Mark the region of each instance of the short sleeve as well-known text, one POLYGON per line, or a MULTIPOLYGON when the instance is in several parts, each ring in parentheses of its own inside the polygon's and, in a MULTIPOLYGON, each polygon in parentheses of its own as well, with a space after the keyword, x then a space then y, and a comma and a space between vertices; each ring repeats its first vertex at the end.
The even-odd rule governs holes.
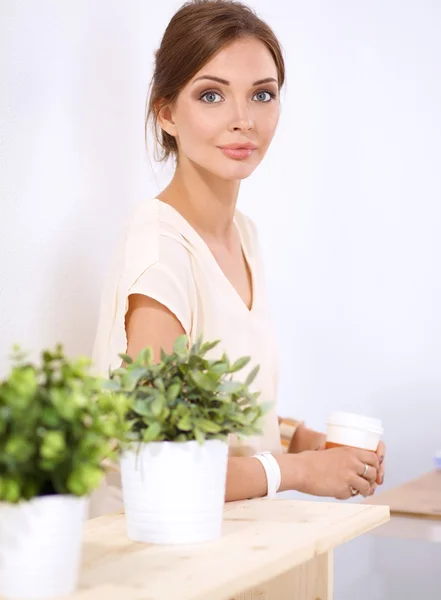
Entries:
POLYGON ((181 324, 186 334, 190 337, 193 326, 193 318, 195 311, 196 293, 190 256, 186 247, 175 238, 160 235, 158 260, 146 268, 133 283, 129 288, 128 295, 137 294, 148 296, 163 305, 174 314, 181 324))

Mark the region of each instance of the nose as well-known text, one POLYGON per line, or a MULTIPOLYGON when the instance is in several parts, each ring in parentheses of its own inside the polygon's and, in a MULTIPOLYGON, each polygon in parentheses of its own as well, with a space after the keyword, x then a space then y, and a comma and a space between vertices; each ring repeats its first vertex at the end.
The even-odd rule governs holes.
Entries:
POLYGON ((252 119, 248 118, 243 118, 239 120, 232 126, 232 131, 247 131, 251 130, 254 126, 254 122, 252 119))
POLYGON ((250 115, 248 106, 243 106, 236 105, 234 113, 231 118, 230 123, 229 130, 237 132, 238 131, 246 132, 254 128, 254 121, 250 115))

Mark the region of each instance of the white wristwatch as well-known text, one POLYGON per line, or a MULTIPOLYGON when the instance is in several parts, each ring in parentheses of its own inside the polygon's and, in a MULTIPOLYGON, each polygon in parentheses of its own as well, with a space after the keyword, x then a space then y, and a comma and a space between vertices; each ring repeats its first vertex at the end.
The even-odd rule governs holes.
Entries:
POLYGON ((266 497, 271 499, 275 497, 280 487, 281 479, 281 474, 279 465, 277 461, 274 457, 268 450, 264 452, 255 454, 253 457, 258 459, 261 463, 265 471, 267 480, 267 493, 266 497))

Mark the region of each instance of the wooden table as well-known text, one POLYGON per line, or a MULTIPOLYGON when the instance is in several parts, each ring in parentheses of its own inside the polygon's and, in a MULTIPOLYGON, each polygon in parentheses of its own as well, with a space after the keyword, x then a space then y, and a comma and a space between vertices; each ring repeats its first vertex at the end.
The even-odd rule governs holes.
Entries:
POLYGON ((420 540, 441 543, 441 471, 432 471, 385 492, 381 492, 366 500, 364 504, 375 505, 389 505, 392 518, 386 526, 381 528, 375 533, 381 536, 420 540))
POLYGON ((390 504, 391 519, 383 526, 373 530, 370 551, 372 555, 372 570, 368 577, 376 578, 382 592, 381 598, 406 599, 423 598, 432 600, 441 598, 441 573, 440 569, 441 559, 441 472, 433 471, 384 492, 377 491, 374 496, 366 500, 366 504, 390 504))
POLYGON ((333 593, 333 548, 382 524, 389 520, 389 508, 385 506, 372 506, 353 504, 260 499, 226 504, 223 535, 219 541, 189 546, 155 546, 131 542, 126 538, 124 515, 118 515, 95 518, 86 523, 84 551, 79 590, 70 599, 80 600, 331 600, 333 593))

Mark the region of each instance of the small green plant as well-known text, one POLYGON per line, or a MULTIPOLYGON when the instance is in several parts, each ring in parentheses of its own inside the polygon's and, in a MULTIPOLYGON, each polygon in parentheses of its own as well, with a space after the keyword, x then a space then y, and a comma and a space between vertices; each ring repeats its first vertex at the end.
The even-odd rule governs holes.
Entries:
POLYGON ((102 464, 103 459, 114 455, 115 441, 121 440, 129 426, 126 417, 129 401, 125 394, 114 394, 105 390, 104 381, 89 374, 90 360, 83 358, 68 360, 64 354, 62 346, 58 345, 55 350, 42 352, 40 365, 25 361, 26 357, 16 346, 12 357, 13 365, 9 376, 0 383, 0 500, 13 503, 48 494, 71 494, 79 496, 87 495, 100 484, 104 471, 102 464))
POLYGON ((168 354, 161 350, 160 362, 154 363, 152 359, 152 349, 143 349, 134 360, 125 354, 120 355, 126 365, 111 372, 109 382, 111 390, 127 393, 132 403, 128 415, 130 430, 126 442, 143 442, 164 441, 183 442, 196 439, 201 444, 207 439, 227 440, 228 435, 233 433, 242 436, 259 434, 263 415, 267 412, 269 405, 258 404, 259 392, 252 393, 249 388, 258 373, 258 365, 250 372, 244 382, 233 381, 233 374, 245 367, 251 359, 243 357, 231 364, 225 354, 220 358, 212 360, 206 358, 206 354, 220 342, 203 343, 199 340, 190 349, 185 334, 176 340, 172 353, 168 354))

